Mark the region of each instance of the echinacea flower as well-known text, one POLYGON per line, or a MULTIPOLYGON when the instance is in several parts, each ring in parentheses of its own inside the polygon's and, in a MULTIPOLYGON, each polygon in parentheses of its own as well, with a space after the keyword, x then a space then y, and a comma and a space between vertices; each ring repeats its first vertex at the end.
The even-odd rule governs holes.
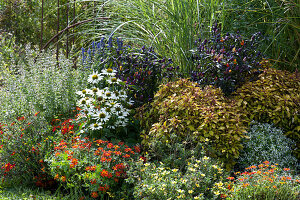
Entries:
POLYGON ((90 76, 89 74, 88 82, 92 84, 96 84, 103 79, 103 77, 100 73, 99 75, 98 72, 93 72, 90 76))
POLYGON ((122 82, 121 80, 115 77, 112 77, 108 78, 107 82, 110 84, 118 84, 122 82))
POLYGON ((104 69, 101 71, 101 75, 114 76, 116 75, 117 71, 110 68, 106 69, 104 69))
POLYGON ((93 123, 88 127, 92 130, 98 130, 103 128, 102 125, 103 124, 97 123, 93 123))

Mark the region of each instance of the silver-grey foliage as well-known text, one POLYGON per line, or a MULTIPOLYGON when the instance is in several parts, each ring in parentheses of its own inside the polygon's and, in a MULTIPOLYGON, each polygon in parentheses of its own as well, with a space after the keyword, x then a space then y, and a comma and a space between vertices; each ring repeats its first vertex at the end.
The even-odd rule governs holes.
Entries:
POLYGON ((251 138, 243 143, 244 148, 241 152, 240 157, 238 161, 243 167, 247 167, 251 165, 256 165, 260 164, 265 161, 268 161, 273 164, 277 163, 280 167, 287 167, 295 169, 299 163, 297 163, 297 159, 292 155, 292 152, 295 148, 295 142, 285 136, 282 130, 277 128, 270 124, 264 123, 252 122, 251 127, 247 135, 251 138))

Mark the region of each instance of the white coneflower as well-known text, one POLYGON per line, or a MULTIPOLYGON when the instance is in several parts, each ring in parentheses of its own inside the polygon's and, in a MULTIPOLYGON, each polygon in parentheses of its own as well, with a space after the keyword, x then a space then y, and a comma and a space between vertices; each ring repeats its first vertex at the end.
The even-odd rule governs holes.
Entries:
POLYGON ((85 97, 87 93, 86 88, 85 90, 79 91, 76 92, 76 94, 82 97, 85 97))
POLYGON ((88 82, 94 84, 95 84, 102 80, 103 78, 104 77, 100 74, 97 73, 99 72, 93 72, 90 76, 89 74, 88 82))
POLYGON ((101 71, 101 75, 114 76, 116 75, 117 71, 110 68, 106 69, 104 69, 101 71))
POLYGON ((93 123, 88 127, 92 130, 98 130, 103 128, 101 124, 96 122, 97 123, 93 123))
POLYGON ((103 97, 105 94, 105 90, 100 90, 98 89, 96 93, 96 96, 99 97, 103 97))
POLYGON ((107 82, 110 84, 118 84, 122 82, 121 80, 115 77, 111 77, 107 79, 107 82))
POLYGON ((114 93, 110 91, 106 91, 104 97, 105 99, 110 100, 117 100, 117 98, 115 94, 116 93, 114 93))
POLYGON ((86 106, 91 104, 91 99, 90 99, 87 97, 83 98, 82 98, 77 102, 77 106, 81 107, 80 108, 84 107, 88 107, 86 106))
POLYGON ((100 121, 104 123, 108 121, 110 117, 110 114, 109 113, 105 111, 105 108, 101 108, 100 110, 94 113, 93 112, 92 118, 100 121))

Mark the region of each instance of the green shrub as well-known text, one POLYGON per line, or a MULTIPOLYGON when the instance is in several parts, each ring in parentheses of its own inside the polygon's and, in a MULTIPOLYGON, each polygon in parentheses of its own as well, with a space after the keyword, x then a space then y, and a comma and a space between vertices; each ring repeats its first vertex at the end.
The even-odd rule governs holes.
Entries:
POLYGON ((290 139, 286 137, 281 129, 276 128, 272 125, 264 123, 252 122, 251 127, 247 134, 251 138, 243 143, 244 148, 241 152, 240 157, 238 161, 239 165, 244 168, 253 165, 257 165, 262 162, 267 160, 273 163, 277 163, 281 167, 287 167, 295 169, 296 168, 297 160, 292 154, 292 150, 295 146, 295 143, 290 139))
POLYGON ((298 149, 297 152, 297 157, 300 158, 300 109, 300 78, 299 73, 291 73, 284 71, 273 69, 265 69, 264 73, 259 76, 259 80, 252 82, 248 82, 236 91, 234 97, 238 102, 239 107, 246 111, 249 118, 256 121, 274 124, 277 127, 282 128, 286 135, 296 141, 298 149))
POLYGON ((182 78, 181 80, 163 85, 155 96, 151 109, 143 114, 142 120, 142 124, 145 128, 143 138, 143 144, 155 155, 155 147, 158 142, 172 145, 176 143, 191 141, 194 143, 204 143, 206 140, 211 149, 207 149, 208 153, 214 157, 219 157, 226 165, 227 170, 234 165, 234 158, 239 158, 239 151, 242 147, 240 140, 245 137, 244 133, 248 123, 243 113, 234 101, 230 101, 224 97, 220 89, 216 89, 210 86, 202 90, 196 84, 182 78))
POLYGON ((134 163, 134 166, 128 172, 129 177, 126 181, 134 184, 134 195, 135 199, 141 199, 145 200, 156 199, 216 199, 220 194, 217 187, 223 188, 226 185, 222 182, 225 173, 223 169, 218 165, 216 161, 208 157, 202 155, 200 158, 191 157, 188 161, 187 159, 188 164, 184 172, 176 168, 170 168, 161 162, 157 164, 149 162, 143 163, 145 162, 141 158, 139 162, 134 163))

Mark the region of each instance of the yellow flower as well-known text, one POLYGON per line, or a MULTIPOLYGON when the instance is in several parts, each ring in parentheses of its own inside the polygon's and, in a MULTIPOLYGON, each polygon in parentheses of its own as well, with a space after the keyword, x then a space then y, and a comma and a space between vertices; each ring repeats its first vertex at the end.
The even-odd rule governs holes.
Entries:
POLYGON ((219 191, 215 191, 214 193, 215 195, 219 195, 221 193, 219 191))
POLYGON ((193 190, 188 190, 188 193, 191 194, 193 193, 193 190))
POLYGON ((179 170, 177 169, 172 169, 173 172, 177 172, 179 170))
POLYGON ((205 177, 205 174, 199 174, 203 177, 205 177))
POLYGON ((209 157, 205 156, 202 158, 205 160, 209 160, 209 157))

